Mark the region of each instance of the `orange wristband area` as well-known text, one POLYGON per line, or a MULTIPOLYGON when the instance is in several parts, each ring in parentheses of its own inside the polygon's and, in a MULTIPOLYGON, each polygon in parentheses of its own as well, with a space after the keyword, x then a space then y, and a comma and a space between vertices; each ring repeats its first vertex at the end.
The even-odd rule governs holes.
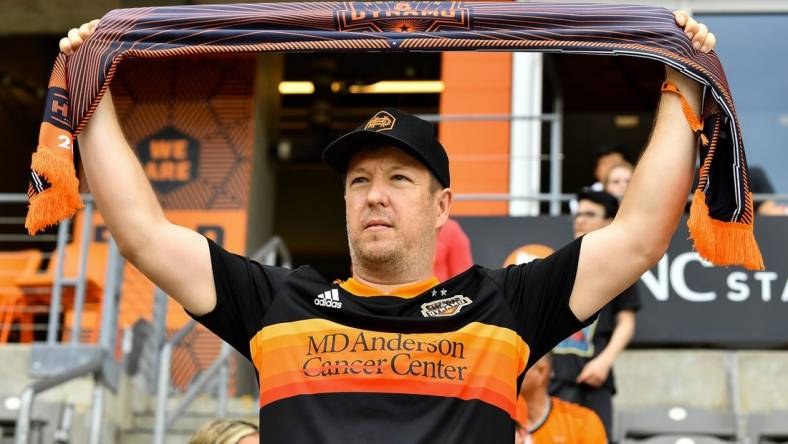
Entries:
POLYGON ((708 139, 703 132, 704 125, 700 118, 697 117, 694 111, 680 90, 673 82, 667 80, 662 83, 661 91, 675 94, 679 97, 685 117, 692 131, 698 136, 699 136, 704 146, 708 146, 708 139))

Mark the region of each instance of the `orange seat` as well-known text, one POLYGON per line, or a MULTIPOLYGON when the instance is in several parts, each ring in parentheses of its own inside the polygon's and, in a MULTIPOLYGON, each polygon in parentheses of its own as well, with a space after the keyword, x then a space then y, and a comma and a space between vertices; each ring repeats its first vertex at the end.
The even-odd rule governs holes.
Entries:
MULTIPOLYGON (((0 252, 0 343, 7 343, 12 324, 14 320, 17 306, 24 294, 16 284, 16 279, 20 276, 28 275, 36 273, 41 263, 42 253, 38 250, 30 250, 14 252, 0 252)), ((21 334, 32 341, 32 330, 24 329, 21 334)))
MULTIPOLYGON (((98 338, 100 305, 103 292, 104 273, 106 269, 107 255, 107 248, 105 244, 91 243, 88 248, 88 258, 86 274, 86 289, 83 310, 82 332, 89 333, 87 337, 80 338, 94 343, 98 338)), ((24 295, 23 304, 29 307, 49 305, 51 300, 51 293, 54 283, 57 264, 57 258, 53 255, 46 272, 21 275, 14 282, 24 295)), ((76 278, 79 272, 80 252, 80 245, 75 242, 66 245, 64 253, 64 265, 63 276, 69 278, 76 278)), ((68 339, 74 319, 74 301, 75 289, 72 285, 63 287, 61 302, 65 316, 64 327, 64 339, 68 339)), ((32 323, 32 315, 28 310, 21 314, 23 323, 28 322, 32 323)), ((32 336, 22 338, 22 342, 32 341, 32 336)))

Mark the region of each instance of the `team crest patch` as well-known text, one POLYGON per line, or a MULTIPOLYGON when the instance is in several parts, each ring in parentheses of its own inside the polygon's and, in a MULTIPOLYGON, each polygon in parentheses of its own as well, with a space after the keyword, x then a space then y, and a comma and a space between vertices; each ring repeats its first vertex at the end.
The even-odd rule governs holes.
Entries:
POLYGON ((396 121, 395 117, 389 113, 385 111, 380 111, 373 116, 367 123, 364 128, 366 130, 370 130, 379 132, 393 129, 396 121))
POLYGON ((449 28, 470 29, 470 12, 461 1, 448 2, 432 1, 418 1, 400 2, 382 1, 380 2, 343 2, 336 12, 337 30, 342 31, 394 32, 434 32, 449 28))
POLYGON ((472 303, 471 300, 463 295, 455 295, 454 297, 437 300, 427 303, 421 305, 422 310, 421 310, 423 317, 443 317, 452 316, 460 312, 463 307, 472 303))

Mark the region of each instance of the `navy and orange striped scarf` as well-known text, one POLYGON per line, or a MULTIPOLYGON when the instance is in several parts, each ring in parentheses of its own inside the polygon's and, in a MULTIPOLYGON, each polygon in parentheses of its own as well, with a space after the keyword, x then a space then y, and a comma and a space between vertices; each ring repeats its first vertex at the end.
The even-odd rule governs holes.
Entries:
POLYGON ((324 52, 357 51, 446 51, 467 50, 536 51, 645 57, 671 66, 704 85, 704 108, 696 129, 701 136, 701 176, 694 195, 688 226, 696 248, 702 256, 719 265, 739 264, 752 269, 763 269, 763 262, 753 234, 753 208, 741 131, 726 77, 717 55, 696 52, 667 9, 651 7, 615 5, 466 2, 378 2, 366 3, 336 2, 332 3, 299 3, 239 4, 141 8, 113 10, 103 17, 94 35, 72 56, 58 55, 50 81, 38 149, 33 156, 29 214, 25 225, 32 234, 73 215, 81 206, 73 161, 72 139, 82 130, 109 84, 119 63, 128 58, 159 58, 192 54, 307 51, 324 52))

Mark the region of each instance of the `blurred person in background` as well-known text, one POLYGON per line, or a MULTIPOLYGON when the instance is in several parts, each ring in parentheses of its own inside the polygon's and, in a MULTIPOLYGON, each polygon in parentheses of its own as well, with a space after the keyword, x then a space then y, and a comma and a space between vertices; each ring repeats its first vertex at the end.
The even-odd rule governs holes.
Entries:
MULTIPOLYGON (((612 368, 615 360, 631 341, 635 331, 636 312, 642 305, 634 283, 603 308, 595 322, 562 341, 554 349, 554 377, 550 387, 550 393, 562 399, 579 404, 594 410, 602 421, 609 437, 612 430, 612 421, 613 415, 612 398, 616 391, 612 368)), ((578 209, 574 221, 574 237, 578 238, 608 226, 613 220, 618 211, 619 205, 618 200, 611 194, 601 191, 589 191, 578 194, 578 209)))
POLYGON ((631 178, 634 172, 634 166, 630 163, 625 161, 611 167, 608 171, 603 183, 604 187, 604 191, 614 196, 620 201, 622 200, 631 180, 631 178))
POLYGON ((589 186, 594 191, 602 191, 604 188, 604 182, 610 170, 613 166, 628 162, 624 155, 625 149, 621 146, 604 146, 597 149, 594 170, 594 175, 596 182, 589 186))
MULTIPOLYGON (((764 170, 758 166, 751 166, 749 170, 750 191, 754 194, 774 194, 775 190, 764 170)), ((777 216, 783 216, 788 215, 788 205, 778 203, 774 200, 769 199, 764 201, 758 201, 754 202, 755 209, 758 215, 777 216)))
POLYGON ((230 419, 216 419, 204 425, 194 433, 187 444, 255 444, 259 443, 258 427, 246 421, 230 419))
POLYGON ((553 355, 549 352, 533 365, 526 373, 519 401, 526 403, 527 411, 525 417, 518 416, 516 443, 523 442, 530 436, 534 444, 605 444, 608 436, 600 419, 594 411, 583 406, 554 397, 549 396, 548 388, 553 372, 552 365, 553 355))
MULTIPOLYGON (((596 156, 594 166, 594 177, 597 181, 583 189, 594 191, 605 191, 605 181, 610 170, 613 166, 628 163, 624 155, 624 148, 621 146, 601 146, 595 152, 596 156)), ((578 207, 578 201, 574 197, 569 203, 570 214, 576 214, 578 207)))
POLYGON ((466 234, 456 220, 449 218, 439 231, 436 246, 435 258, 433 264, 433 272, 435 277, 442 282, 454 277, 470 268, 473 264, 472 254, 470 241, 466 234))

